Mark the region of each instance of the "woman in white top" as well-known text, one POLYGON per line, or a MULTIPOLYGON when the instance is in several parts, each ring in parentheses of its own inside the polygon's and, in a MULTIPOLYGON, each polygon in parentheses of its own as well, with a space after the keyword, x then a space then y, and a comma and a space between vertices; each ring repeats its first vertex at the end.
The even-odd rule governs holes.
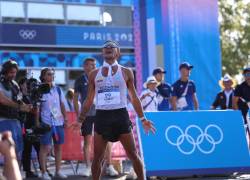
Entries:
POLYGON ((144 111, 158 111, 158 101, 156 96, 157 96, 156 92, 156 88, 158 84, 154 76, 149 76, 151 77, 148 77, 146 82, 143 84, 144 88, 146 88, 141 94, 140 98, 144 111))

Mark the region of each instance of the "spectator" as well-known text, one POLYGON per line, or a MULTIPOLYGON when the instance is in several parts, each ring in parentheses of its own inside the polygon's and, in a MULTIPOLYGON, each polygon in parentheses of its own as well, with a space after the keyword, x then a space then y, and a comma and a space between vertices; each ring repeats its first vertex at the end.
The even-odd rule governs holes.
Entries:
POLYGON ((187 62, 183 62, 179 67, 180 75, 181 76, 180 79, 175 82, 172 87, 172 107, 174 111, 179 110, 179 111, 188 110, 198 110, 198 100, 196 94, 196 88, 195 83, 191 80, 189 80, 191 71, 193 68, 194 67, 187 62))
POLYGON ((42 83, 46 83, 50 85, 50 92, 41 97, 45 100, 41 104, 40 108, 41 116, 41 122, 51 127, 50 131, 41 136, 40 147, 40 152, 39 157, 41 168, 42 175, 42 179, 51 179, 46 170, 46 165, 47 157, 50 152, 52 142, 52 138, 53 140, 55 156, 55 164, 56 168, 55 177, 62 178, 68 178, 60 171, 61 167, 61 155, 62 151, 61 146, 64 142, 64 124, 67 125, 67 121, 66 112, 64 104, 65 100, 61 89, 57 86, 54 85, 54 70, 50 68, 45 68, 41 70, 40 79, 42 83))
POLYGON ((219 107, 224 110, 227 109, 231 109, 233 108, 232 99, 233 101, 234 92, 234 88, 236 84, 236 83, 233 79, 229 74, 226 74, 219 82, 219 83, 223 90, 217 94, 216 98, 212 105, 211 109, 217 109, 215 108, 219 107))
MULTIPOLYGON (((6 131, 2 133, 0 133, 0 156, 1 154, 4 158, 4 163, 3 176, 8 180, 21 180, 22 178, 18 164, 18 162, 16 156, 15 148, 15 144, 12 138, 11 132, 10 131, 6 131)), ((0 179, 2 179, 1 177, 0 175, 0 179)))
POLYGON ((156 80, 154 76, 150 76, 149 78, 148 76, 146 83, 145 81, 144 85, 143 85, 145 89, 141 94, 140 98, 144 111, 157 111, 158 109, 158 102, 157 97, 156 90, 158 83, 156 80))
MULTIPOLYGON (((234 109, 238 109, 241 110, 243 117, 245 121, 246 124, 247 122, 247 117, 248 111, 250 107, 250 67, 248 67, 243 70, 243 75, 245 79, 245 81, 241 83, 241 84, 236 87, 233 101, 233 105, 234 109)), ((248 125, 250 125, 249 123, 248 125)))
POLYGON ((164 74, 167 72, 162 68, 159 67, 155 69, 154 68, 153 75, 159 84, 157 87, 157 92, 158 106, 158 110, 161 111, 166 111, 170 110, 171 106, 171 86, 167 83, 164 82, 164 74))

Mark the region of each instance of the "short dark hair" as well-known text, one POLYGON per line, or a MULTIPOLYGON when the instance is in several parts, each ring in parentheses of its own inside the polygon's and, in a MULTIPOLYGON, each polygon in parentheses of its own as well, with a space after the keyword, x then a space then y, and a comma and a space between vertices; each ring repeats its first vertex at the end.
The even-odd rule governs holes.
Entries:
POLYGON ((54 73, 54 69, 49 67, 45 67, 47 68, 43 68, 41 71, 39 78, 41 82, 44 82, 44 78, 45 74, 49 71, 53 71, 54 73))
POLYGON ((85 65, 89 62, 95 62, 97 60, 95 58, 89 57, 87 58, 85 58, 84 61, 83 65, 85 65))

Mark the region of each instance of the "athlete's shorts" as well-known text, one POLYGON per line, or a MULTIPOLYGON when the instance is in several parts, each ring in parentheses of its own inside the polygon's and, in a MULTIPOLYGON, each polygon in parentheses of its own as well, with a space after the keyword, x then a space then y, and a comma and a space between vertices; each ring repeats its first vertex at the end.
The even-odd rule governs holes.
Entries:
POLYGON ((42 135, 40 139, 40 143, 43 145, 51 145, 52 143, 52 138, 55 145, 56 144, 64 144, 64 127, 62 126, 57 126, 53 127, 55 128, 51 127, 51 130, 42 135))
POLYGON ((97 110, 96 113, 95 128, 95 132, 101 135, 106 140, 111 142, 115 142, 118 141, 121 134, 126 134, 131 132, 133 127, 131 122, 129 118, 129 115, 126 108, 121 108, 123 109, 107 110, 97 110))
POLYGON ((83 124, 82 122, 81 131, 82 136, 92 135, 94 123, 96 118, 94 117, 96 116, 87 116, 85 121, 84 122, 83 124))

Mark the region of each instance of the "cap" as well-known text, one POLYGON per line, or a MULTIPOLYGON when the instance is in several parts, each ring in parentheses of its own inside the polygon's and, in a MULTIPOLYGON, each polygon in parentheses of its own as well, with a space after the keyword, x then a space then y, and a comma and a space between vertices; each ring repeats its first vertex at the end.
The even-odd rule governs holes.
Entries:
POLYGON ((193 68, 194 66, 189 64, 188 62, 184 62, 180 64, 179 69, 180 70, 183 68, 187 68, 189 70, 193 68))
POLYGON ((158 83, 154 76, 150 76, 148 77, 146 82, 144 82, 143 87, 146 88, 147 88, 147 85, 151 83, 154 83, 158 85, 158 83))
POLYGON ((163 68, 159 67, 157 67, 157 68, 153 70, 153 75, 155 75, 159 73, 164 73, 165 75, 166 72, 163 68))
POLYGON ((250 67, 247 67, 243 69, 243 74, 248 73, 246 72, 250 72, 250 67))

